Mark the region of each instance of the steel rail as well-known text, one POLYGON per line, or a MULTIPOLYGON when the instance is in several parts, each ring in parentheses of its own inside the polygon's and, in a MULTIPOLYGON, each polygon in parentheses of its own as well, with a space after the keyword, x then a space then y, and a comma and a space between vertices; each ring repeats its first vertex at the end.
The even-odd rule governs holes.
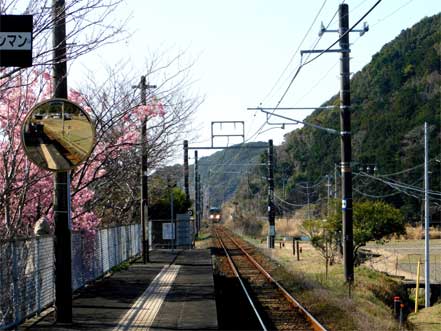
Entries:
POLYGON ((224 243, 222 238, 220 236, 217 229, 215 230, 217 238, 223 249, 226 255, 228 261, 233 272, 239 281, 244 292, 257 318, 263 330, 266 331, 268 330, 259 314, 251 297, 244 283, 243 282, 241 277, 234 262, 231 257, 224 243))
POLYGON ((314 330, 315 331, 329 331, 298 301, 278 282, 249 254, 234 238, 225 231, 222 232, 231 239, 235 244, 267 279, 274 284, 275 284, 285 297, 294 307, 298 308, 301 312, 311 324, 314 330))

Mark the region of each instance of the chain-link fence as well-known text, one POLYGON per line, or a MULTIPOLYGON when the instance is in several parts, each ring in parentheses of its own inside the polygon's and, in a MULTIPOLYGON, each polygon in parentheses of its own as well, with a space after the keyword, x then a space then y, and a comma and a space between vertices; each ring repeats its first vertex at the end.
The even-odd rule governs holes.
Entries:
MULTIPOLYGON (((54 245, 52 236, 42 236, 34 238, 10 241, 0 244, 0 330, 16 325, 30 315, 40 312, 54 301, 55 282, 54 257, 54 245)), ((95 234, 85 233, 72 233, 72 287, 74 291, 87 283, 103 275, 113 267, 130 258, 139 254, 141 249, 140 224, 126 225, 99 230, 95 234)))
MULTIPOLYGON (((418 261, 420 261, 420 280, 424 280, 425 262, 424 253, 416 253, 419 249, 414 248, 412 249, 385 249, 381 251, 381 254, 373 255, 365 261, 365 265, 371 268, 379 271, 386 272, 391 275, 400 276, 410 280, 416 280, 417 277, 418 261), (406 253, 410 250, 413 253, 406 253)), ((441 283, 441 251, 436 251, 440 248, 437 248, 430 251, 430 282, 441 283)))
MULTIPOLYGON (((396 259, 398 260, 397 264, 397 268, 401 269, 410 273, 416 277, 418 268, 418 259, 420 262, 420 279, 424 279, 425 267, 425 258, 423 254, 407 254, 407 256, 401 259, 396 259)), ((441 255, 432 255, 430 258, 430 265, 429 269, 430 273, 430 281, 437 283, 441 283, 441 255)))

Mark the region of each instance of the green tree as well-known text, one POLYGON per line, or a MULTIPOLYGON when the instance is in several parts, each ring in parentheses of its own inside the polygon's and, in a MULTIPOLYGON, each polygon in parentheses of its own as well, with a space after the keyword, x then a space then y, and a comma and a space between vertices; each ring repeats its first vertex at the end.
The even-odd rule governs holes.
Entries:
POLYGON ((149 218, 154 219, 170 219, 171 207, 170 203, 171 199, 171 194, 173 191, 173 203, 174 215, 179 214, 186 213, 191 206, 191 201, 187 201, 184 190, 176 185, 178 183, 183 170, 182 165, 175 164, 177 165, 163 167, 157 170, 156 172, 149 176, 149 218))
MULTIPOLYGON (((355 257, 357 256, 358 249, 369 241, 374 240, 378 242, 383 243, 393 235, 400 235, 405 233, 404 218, 400 210, 397 209, 391 205, 381 201, 364 201, 360 202, 354 202, 353 209, 353 221, 354 243, 354 248, 353 252, 355 257)), ((329 222, 332 229, 333 233, 341 233, 342 224, 341 219, 341 208, 338 208, 336 213, 330 217, 329 222)))
POLYGON ((149 205, 149 214, 151 219, 169 219, 171 214, 171 203, 170 205, 171 197, 171 192, 173 192, 173 204, 174 218, 178 214, 186 213, 191 206, 191 202, 186 200, 185 192, 180 188, 174 187, 164 191, 163 191, 161 196, 154 200, 154 202, 149 205))
POLYGON ((337 251, 337 242, 335 236, 331 235, 335 232, 333 225, 335 224, 325 219, 322 220, 318 219, 314 219, 312 220, 305 220, 302 225, 303 231, 310 239, 312 244, 314 248, 318 249, 320 253, 324 259, 325 263, 325 272, 326 280, 328 277, 328 266, 333 264, 337 251))

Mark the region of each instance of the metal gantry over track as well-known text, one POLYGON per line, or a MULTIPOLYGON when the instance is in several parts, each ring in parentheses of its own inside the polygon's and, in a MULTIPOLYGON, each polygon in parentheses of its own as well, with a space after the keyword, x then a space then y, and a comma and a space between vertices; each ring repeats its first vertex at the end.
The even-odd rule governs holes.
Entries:
POLYGON ((195 213, 196 233, 199 232, 202 215, 202 203, 201 184, 199 170, 198 155, 197 150, 208 150, 231 149, 257 149, 268 148, 268 160, 267 164, 268 170, 268 213, 269 231, 267 239, 268 247, 270 248, 274 248, 275 231, 275 215, 274 192, 274 180, 273 176, 274 170, 274 164, 273 141, 269 139, 267 146, 249 146, 245 145, 245 140, 244 121, 217 121, 211 123, 212 134, 211 135, 211 146, 189 146, 188 140, 184 140, 183 146, 184 150, 184 188, 187 200, 190 200, 189 185, 189 176, 188 153, 189 150, 195 150, 195 163, 194 167, 195 171, 194 178, 195 192, 195 196, 194 200, 195 204, 195 213), (242 128, 242 134, 215 134, 213 128, 215 124, 231 124, 235 125, 240 124, 242 128), (217 137, 242 137, 242 144, 230 146, 214 146, 214 138, 217 137))

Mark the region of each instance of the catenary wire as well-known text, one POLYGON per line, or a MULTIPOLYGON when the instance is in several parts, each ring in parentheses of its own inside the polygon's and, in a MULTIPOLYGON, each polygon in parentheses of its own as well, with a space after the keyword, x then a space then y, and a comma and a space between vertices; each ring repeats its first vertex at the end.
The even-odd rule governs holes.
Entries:
MULTIPOLYGON (((306 37, 309 33, 311 29, 318 17, 326 2, 325 0, 322 6, 313 21, 313 22, 306 33, 298 47, 295 53, 286 67, 283 71, 282 73, 273 86, 271 90, 264 98, 265 101, 272 92, 289 66, 292 62, 296 54, 300 48, 306 37)), ((253 139, 258 136, 263 128, 266 124, 266 120, 253 135, 245 141, 247 142, 253 139)), ((327 28, 330 26, 335 18, 338 12, 338 10, 337 10, 329 22, 327 26, 327 28)), ((297 76, 300 71, 301 67, 302 66, 299 66, 296 71, 296 75, 294 76, 297 76)), ((316 46, 321 38, 321 35, 316 42, 315 44, 316 46)), ((257 109, 254 115, 254 117, 257 111, 257 109)), ((343 1, 342 3, 344 3, 344 0, 343 1)), ((261 103, 262 104, 263 100, 261 103)))
POLYGON ((272 93, 276 87, 279 83, 283 76, 286 72, 294 60, 300 48, 309 34, 311 30, 315 24, 317 19, 322 11, 327 1, 328 0, 324 0, 322 4, 314 18, 311 24, 306 32, 303 37, 293 55, 286 66, 283 70, 270 90, 265 96, 262 101, 262 103, 264 103, 272 93))
MULTIPOLYGON (((274 108, 273 112, 275 112, 285 97, 300 72, 301 68, 309 64, 317 59, 322 55, 329 50, 341 40, 345 36, 349 33, 364 19, 373 11, 382 0, 377 0, 377 2, 350 28, 343 34, 333 43, 326 49, 321 52, 313 58, 305 62, 301 63, 298 67, 291 80, 281 97, 274 108)), ((252 139, 262 130, 266 123, 266 120, 259 128, 247 141, 252 139)))

